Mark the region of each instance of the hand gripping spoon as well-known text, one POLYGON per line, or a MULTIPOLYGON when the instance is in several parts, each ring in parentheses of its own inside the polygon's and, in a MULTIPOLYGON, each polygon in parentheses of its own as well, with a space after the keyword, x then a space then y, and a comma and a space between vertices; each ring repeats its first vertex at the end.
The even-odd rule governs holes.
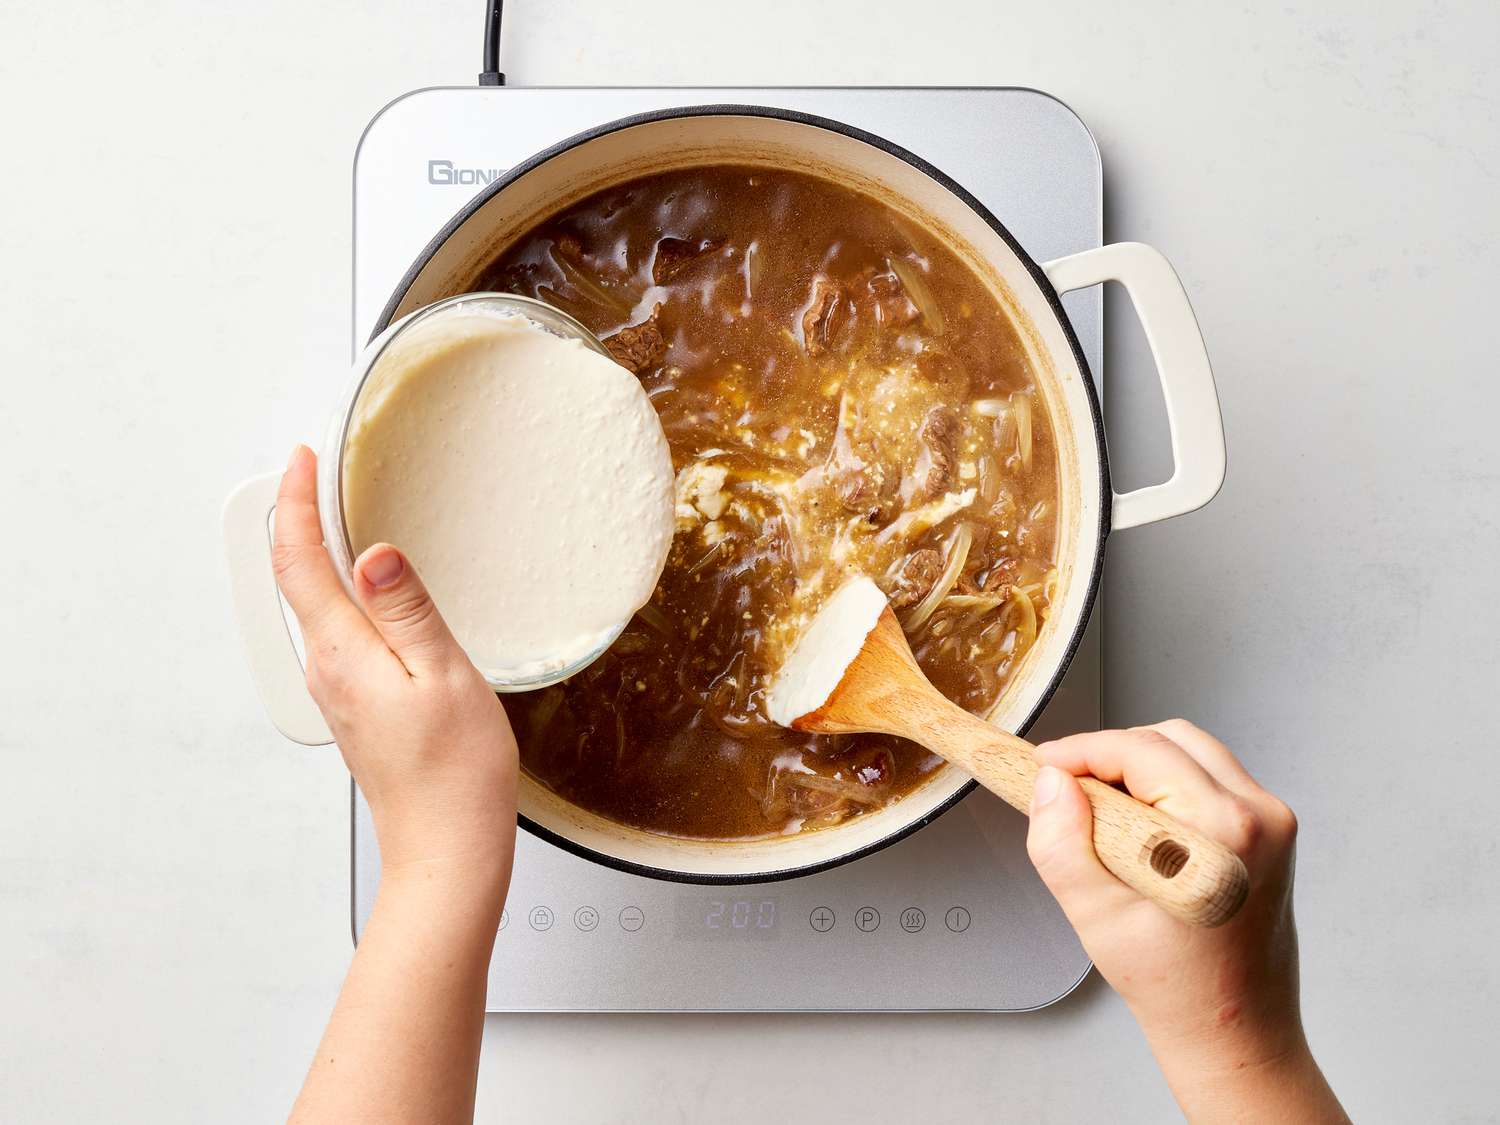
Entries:
MULTIPOLYGON (((924 676, 884 595, 869 579, 855 579, 839 589, 815 616, 774 678, 768 697, 770 718, 787 727, 815 733, 879 732, 914 740, 966 772, 1023 813, 1029 809, 1038 766, 1033 745, 974 716, 945 698, 924 676)), ((1228 921, 1245 902, 1249 875, 1238 856, 1221 844, 1096 778, 1079 778, 1093 809, 1093 842, 1099 858, 1116 877, 1178 919, 1195 926, 1212 927, 1228 921)))

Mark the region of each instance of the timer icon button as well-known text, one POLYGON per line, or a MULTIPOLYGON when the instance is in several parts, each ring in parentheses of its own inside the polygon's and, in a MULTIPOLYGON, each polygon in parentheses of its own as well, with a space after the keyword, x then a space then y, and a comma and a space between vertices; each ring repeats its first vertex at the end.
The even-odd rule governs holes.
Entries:
POLYGON ((545 932, 553 926, 555 919, 553 912, 547 906, 535 906, 529 911, 528 922, 532 929, 538 932, 545 932))
POLYGON ((819 906, 812 911, 809 917, 810 924, 814 930, 820 933, 826 933, 834 927, 836 920, 834 912, 826 906, 819 906))
POLYGON ((971 923, 971 914, 966 908, 959 906, 949 908, 945 915, 944 921, 947 928, 954 933, 963 933, 968 929, 971 923))
POLYGON ((924 929, 926 921, 925 913, 918 907, 908 907, 902 911, 899 920, 901 928, 908 933, 918 933, 924 929))
POLYGON ((621 928, 627 932, 633 933, 642 929, 645 919, 643 911, 638 906, 627 906, 620 911, 618 918, 621 928))
POLYGON ((582 906, 577 909, 572 918, 577 929, 583 932, 593 932, 599 925, 600 917, 597 910, 590 906, 582 906))
POLYGON ((868 933, 873 932, 877 929, 880 923, 880 915, 877 909, 869 906, 859 908, 855 916, 855 926, 862 932, 868 933))

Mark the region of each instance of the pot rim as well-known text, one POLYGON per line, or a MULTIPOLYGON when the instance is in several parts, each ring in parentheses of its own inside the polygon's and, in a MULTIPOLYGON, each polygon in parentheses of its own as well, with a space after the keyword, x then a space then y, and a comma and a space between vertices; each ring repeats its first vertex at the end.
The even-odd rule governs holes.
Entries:
MULTIPOLYGON (((1112 487, 1102 411, 1091 369, 1061 300, 1042 268, 989 209, 958 182, 921 156, 876 134, 833 119, 796 110, 746 104, 726 103, 668 108, 629 115, 576 133, 515 165, 478 192, 430 240, 403 275, 377 319, 371 337, 372 341, 388 326, 415 281, 448 239, 501 191, 555 157, 604 136, 646 124, 689 117, 754 117, 784 121, 837 133, 871 146, 910 165, 961 201, 1005 243, 1031 277, 1059 325, 1080 372, 1098 454, 1100 496, 1097 545, 1084 592, 1081 614, 1059 661, 1037 701, 1014 732, 1024 737, 1054 696, 1068 670, 1090 621, 1097 600, 1111 520, 1112 487)), ((971 779, 938 805, 873 842, 821 861, 778 870, 733 874, 684 872, 625 860, 573 841, 518 813, 518 826, 566 852, 622 872, 680 884, 712 886, 748 885, 793 880, 835 868, 884 849, 908 837, 946 813, 980 786, 971 779)))

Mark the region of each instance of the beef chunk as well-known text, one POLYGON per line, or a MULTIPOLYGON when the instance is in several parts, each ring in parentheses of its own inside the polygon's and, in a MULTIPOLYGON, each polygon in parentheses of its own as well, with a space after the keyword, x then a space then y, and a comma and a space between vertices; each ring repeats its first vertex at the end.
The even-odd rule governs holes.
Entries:
POLYGON ((955 410, 948 405, 938 405, 931 408, 925 417, 920 430, 920 437, 925 449, 927 465, 925 475, 919 486, 920 498, 925 501, 935 499, 949 491, 956 478, 957 444, 962 431, 962 424, 955 410))
POLYGON ((530 296, 534 295, 542 280, 541 269, 534 263, 520 262, 512 264, 495 263, 486 268, 469 288, 474 292, 489 292, 512 293, 530 296))
POLYGON ((700 258, 723 248, 725 244, 722 239, 706 239, 694 241, 665 236, 657 242, 655 255, 652 266, 653 281, 659 285, 667 284, 685 268, 700 258))
POLYGON ((983 576, 980 582, 980 587, 984 592, 1002 595, 1007 595, 1019 572, 1019 566, 1015 558, 1003 558, 993 565, 983 576))
POLYGON ((633 373, 638 374, 656 368, 662 361, 668 347, 657 323, 661 306, 659 302, 646 320, 637 325, 626 327, 601 341, 614 359, 633 373))
POLYGON ((865 514, 873 523, 884 524, 897 514, 900 473, 890 471, 871 454, 839 456, 836 452, 829 478, 844 508, 851 513, 865 514))
POLYGON ((916 321, 920 314, 896 276, 888 270, 878 271, 872 267, 867 267, 850 283, 850 301, 861 323, 884 329, 902 328, 916 321))
POLYGON ((880 503, 879 489, 869 469, 861 467, 848 467, 836 471, 833 477, 833 485, 844 507, 851 512, 868 512, 878 507, 880 503))
POLYGON ((924 548, 911 554, 903 564, 892 589, 888 592, 892 607, 899 610, 916 604, 929 594, 943 571, 944 562, 941 553, 933 548, 924 548))
POLYGON ((804 348, 809 356, 818 356, 826 350, 830 340, 833 318, 842 297, 842 289, 838 284, 824 277, 819 277, 813 283, 809 302, 802 316, 802 327, 804 348))

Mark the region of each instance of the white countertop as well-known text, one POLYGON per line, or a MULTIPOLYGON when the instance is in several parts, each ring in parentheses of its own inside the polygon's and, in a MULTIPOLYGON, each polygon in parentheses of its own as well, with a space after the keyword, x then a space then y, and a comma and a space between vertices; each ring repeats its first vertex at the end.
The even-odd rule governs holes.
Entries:
MULTIPOLYGON (((1227 487, 1204 513, 1112 540, 1106 628, 1107 716, 1118 724, 1183 713, 1221 734, 1302 816, 1298 898, 1307 1025, 1331 1080, 1360 1122, 1494 1120, 1496 861, 1491 793, 1500 773, 1488 728, 1500 683, 1500 451, 1492 308, 1500 248, 1500 10, 1491 3, 1374 6, 1354 0, 1281 6, 932 3, 510 3, 504 68, 515 84, 1021 84, 1057 94, 1094 129, 1105 159, 1108 236, 1156 243, 1188 284, 1216 366, 1231 454, 1227 487)), ((0 353, 6 615, 0 722, 0 1121, 267 1121, 289 1107, 349 957, 347 777, 335 755, 289 746, 262 719, 229 621, 217 512, 234 481, 277 465, 294 441, 317 437, 348 339, 349 165, 360 128, 395 93, 470 79, 478 68, 481 4, 114 4, 81 2, 0 9, 0 118, 8 157, 0 184, 0 353)), ((490 1017, 481 1082, 481 1119, 557 1121, 1162 1121, 1172 1103, 1122 1005, 1096 980, 1048 1011, 1019 1017, 490 1017)), ((1111 321, 1109 417, 1123 486, 1162 470, 1151 377, 1126 314, 1111 321)))

